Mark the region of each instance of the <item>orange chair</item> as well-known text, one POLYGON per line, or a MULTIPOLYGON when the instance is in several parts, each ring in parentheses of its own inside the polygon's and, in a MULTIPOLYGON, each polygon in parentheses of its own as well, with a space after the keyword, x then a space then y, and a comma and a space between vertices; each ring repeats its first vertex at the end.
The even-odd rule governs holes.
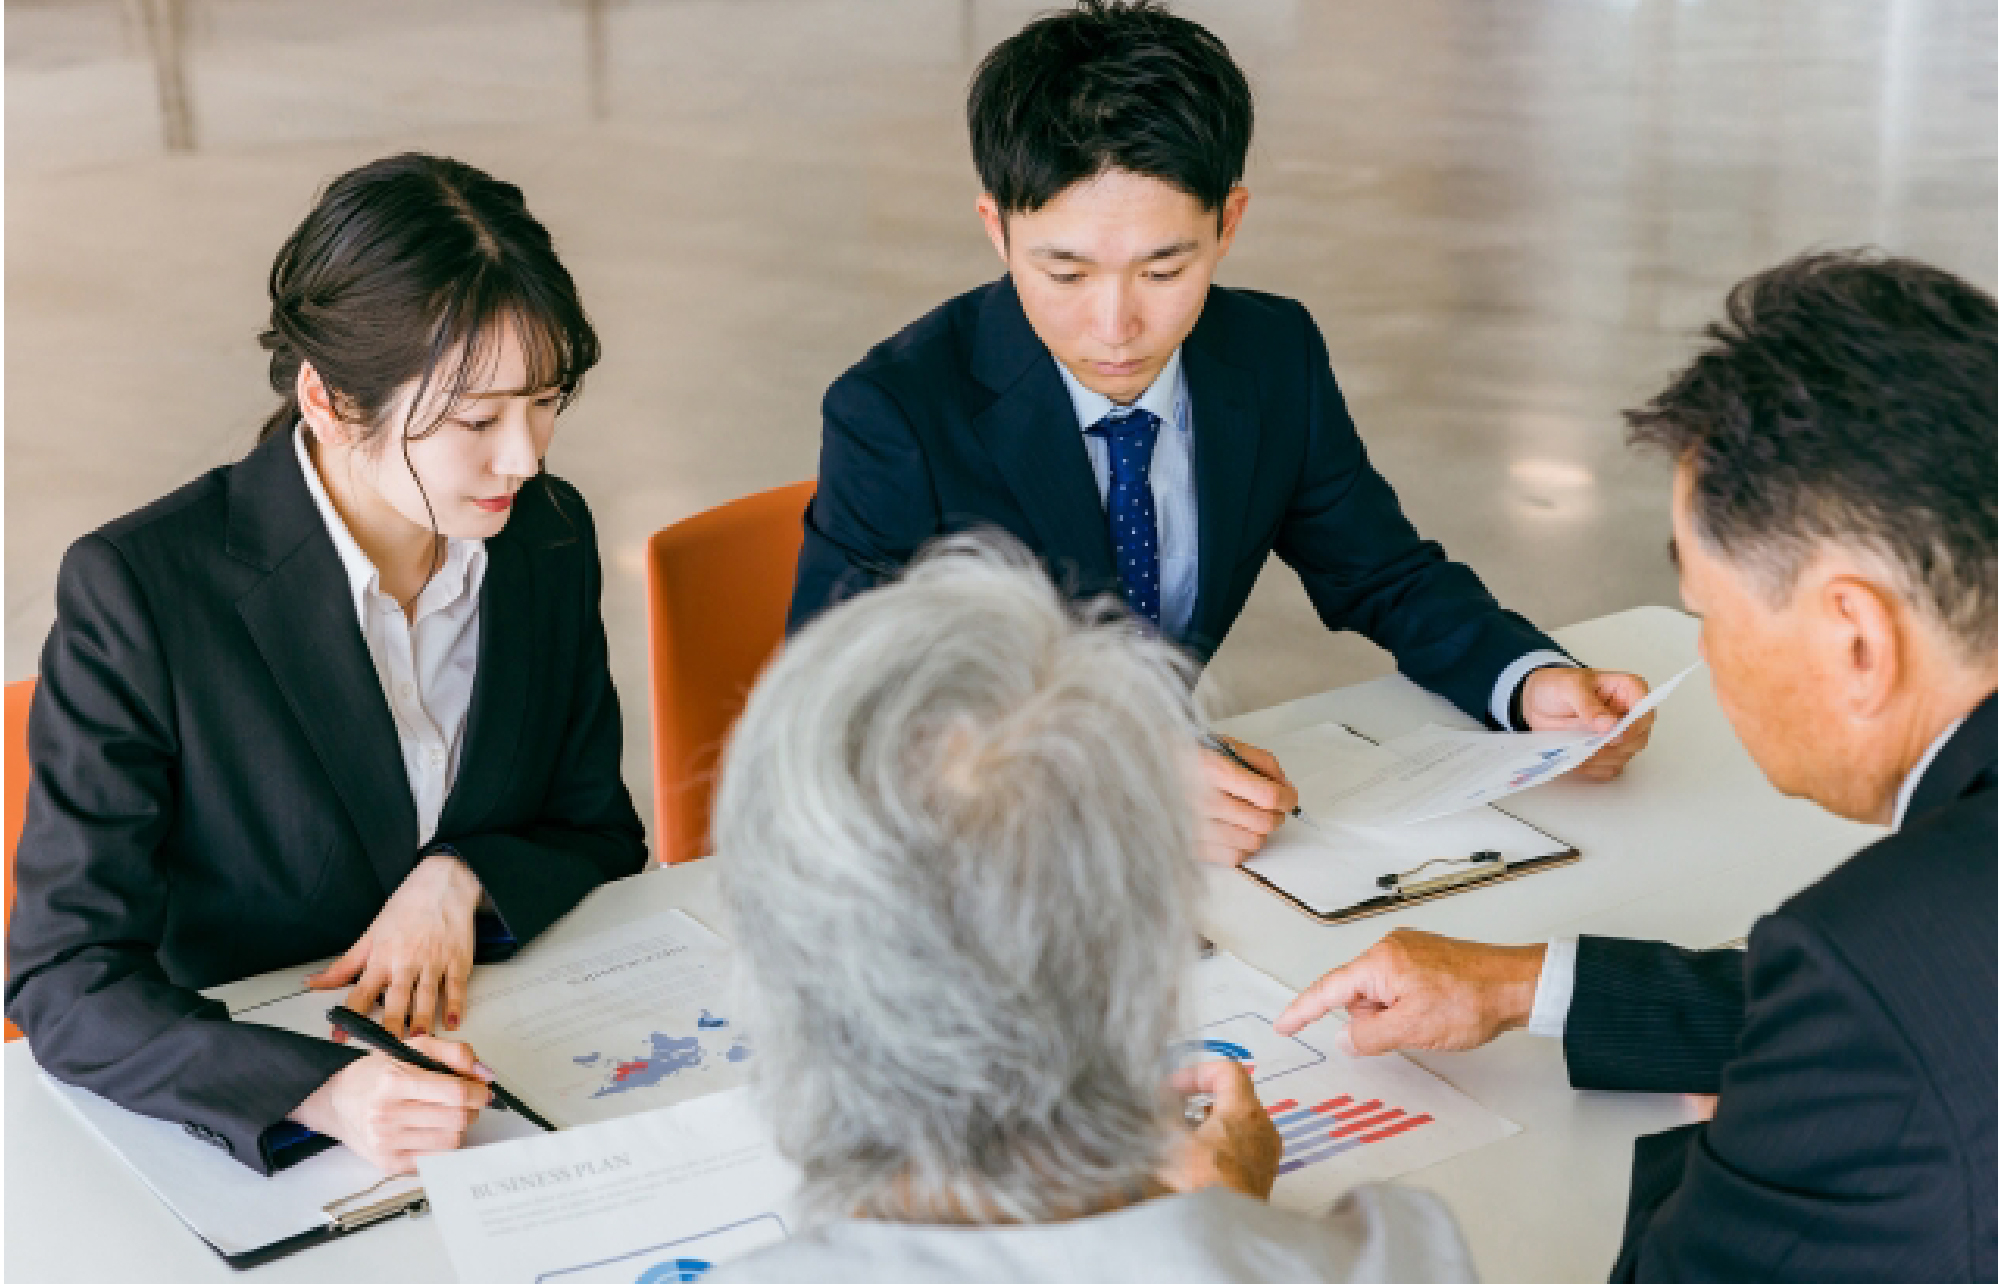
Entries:
POLYGON ((803 515, 816 487, 809 480, 748 496, 675 523, 651 536, 647 546, 648 639, 656 818, 654 848, 664 863, 688 862, 704 853, 719 752, 753 682, 780 645, 801 544, 803 515))
MULTIPOLYGON (((15 895, 14 882, 15 855, 24 824, 29 778, 27 739, 28 714, 36 683, 33 678, 6 684, 4 692, 4 814, 5 836, 4 865, 4 903, 6 916, 10 918, 15 895)), ((10 1020, 5 1025, 5 1039, 10 1041, 22 1034, 10 1020)))

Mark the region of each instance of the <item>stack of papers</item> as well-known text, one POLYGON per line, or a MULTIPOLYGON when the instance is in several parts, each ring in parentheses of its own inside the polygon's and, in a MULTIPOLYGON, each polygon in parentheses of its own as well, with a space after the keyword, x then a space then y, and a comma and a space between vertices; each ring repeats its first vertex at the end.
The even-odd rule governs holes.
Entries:
MULTIPOLYGON (((675 909, 563 946, 533 945, 517 959, 474 971, 462 1035, 500 1080, 543 1116, 566 1126, 641 1112, 743 1084, 751 1049, 727 1010, 727 944, 689 916, 675 909)), ((267 1179, 173 1124, 134 1114, 84 1090, 44 1077, 44 1083, 127 1161, 162 1201, 218 1252, 245 1265, 327 1232, 341 1214, 376 1205, 401 1209, 417 1205, 425 1193, 411 1176, 384 1181, 380 1172, 344 1147, 333 1147, 267 1179)), ((343 997, 333 991, 309 991, 232 1013, 233 1018, 328 1038, 327 1009, 343 997)), ((518 1115, 490 1108, 482 1112, 465 1140, 470 1154, 498 1141, 542 1134, 518 1115)))
POLYGON ((1507 734, 1429 726, 1375 747, 1336 723, 1319 724, 1272 740, 1262 746, 1275 755, 1299 790, 1302 809, 1317 823, 1379 828, 1403 826, 1479 807, 1551 780, 1581 765, 1604 745, 1661 704, 1693 670, 1689 667, 1650 693, 1609 731, 1588 736, 1557 733, 1507 734))
MULTIPOLYGON (((747 1090, 735 1090, 631 1118, 420 1160, 422 1177, 458 1276, 468 1284, 616 1284, 698 1278, 711 1268, 795 1233, 797 1171, 777 1153, 747 1090)), ((1315 1215, 1356 1183, 1393 1178, 1511 1135, 1520 1129, 1400 1055, 1357 1059, 1336 1050, 1331 1019, 1290 1039, 1276 1033, 1272 1024, 1294 993, 1231 955, 1221 954, 1197 964, 1183 1060, 1226 1057, 1247 1067, 1284 1143, 1273 1204, 1315 1215)))

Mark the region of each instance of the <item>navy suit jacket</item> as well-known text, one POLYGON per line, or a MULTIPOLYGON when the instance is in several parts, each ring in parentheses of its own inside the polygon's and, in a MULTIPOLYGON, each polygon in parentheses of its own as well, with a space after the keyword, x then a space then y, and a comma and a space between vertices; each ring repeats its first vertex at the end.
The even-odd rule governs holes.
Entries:
MULTIPOLYGON (((175 1122, 262 1172, 274 1166, 275 1124, 360 1052, 348 1046, 232 1019, 199 988, 343 953, 358 939, 419 860, 419 826, 391 713, 359 626, 346 573, 300 471, 290 433, 278 434, 245 457, 78 541, 65 556, 29 725, 30 784, 7 941, 7 1008, 46 1071, 140 1113, 175 1122)), ((599 607, 601 572, 590 514, 574 488, 544 473, 521 487, 509 523, 486 543, 479 655, 460 768, 434 834, 471 866, 517 943, 528 941, 602 883, 644 868, 643 831, 620 775, 621 731, 599 607)))
POLYGON ((1756 925, 1746 951, 1687 952, 1660 944, 1584 938, 1578 950, 1575 994, 1564 1037, 1571 1080, 1579 1087, 1720 1093, 1713 1121, 1638 1141, 1619 1281, 1998 1281, 1998 695, 1967 718, 1922 776, 1899 832, 1865 849, 1756 925))
MULTIPOLYGON (((1296 570, 1322 619, 1332 629, 1354 628, 1390 651, 1407 676, 1485 721, 1498 674, 1527 651, 1560 649, 1525 620, 1500 608, 1475 575, 1413 530, 1388 483, 1372 468, 1336 385, 1322 338, 1301 304, 1267 294, 1213 287, 1182 352, 1192 407, 1199 571, 1196 603, 1183 644, 1202 663, 1220 646, 1272 551, 1296 570)), ((793 631, 842 596, 892 577, 927 542, 946 533, 997 527, 1026 544, 1072 597, 1120 593, 1108 524, 1073 406, 1051 354, 1032 330, 1009 277, 948 302, 873 350, 826 394, 818 490, 808 511, 789 623, 793 631)))

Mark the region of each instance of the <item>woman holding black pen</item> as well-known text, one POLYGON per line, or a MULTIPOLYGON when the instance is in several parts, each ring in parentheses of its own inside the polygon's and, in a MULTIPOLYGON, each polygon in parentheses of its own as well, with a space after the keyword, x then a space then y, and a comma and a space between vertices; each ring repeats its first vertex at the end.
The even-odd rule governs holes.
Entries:
POLYGON ((473 962, 526 942, 599 884, 644 868, 643 832, 619 773, 621 731, 599 610, 601 572, 590 514, 575 489, 541 470, 557 419, 599 352, 573 283, 517 189, 456 161, 406 154, 340 176, 280 251, 271 275, 270 375, 281 402, 249 455, 78 541, 65 557, 30 723, 31 786, 8 941, 7 1006, 45 1070, 134 1110, 178 1123, 265 1173, 336 1138, 389 1172, 409 1169, 418 1155, 455 1147, 487 1097, 469 1047, 435 1036, 459 1024, 473 962), (309 985, 352 988, 346 1001, 456 1073, 435 1074, 345 1046, 233 1020, 200 987, 331 956, 309 985))

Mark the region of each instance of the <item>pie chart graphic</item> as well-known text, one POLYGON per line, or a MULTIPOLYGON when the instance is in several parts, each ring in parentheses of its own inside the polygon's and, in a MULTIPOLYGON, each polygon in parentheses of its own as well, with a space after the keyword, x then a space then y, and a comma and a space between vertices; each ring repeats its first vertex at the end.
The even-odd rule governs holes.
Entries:
POLYGON ((711 1263, 703 1260, 688 1258, 676 1258, 653 1265, 639 1277, 634 1284, 681 1284, 702 1279, 711 1269, 711 1263))

